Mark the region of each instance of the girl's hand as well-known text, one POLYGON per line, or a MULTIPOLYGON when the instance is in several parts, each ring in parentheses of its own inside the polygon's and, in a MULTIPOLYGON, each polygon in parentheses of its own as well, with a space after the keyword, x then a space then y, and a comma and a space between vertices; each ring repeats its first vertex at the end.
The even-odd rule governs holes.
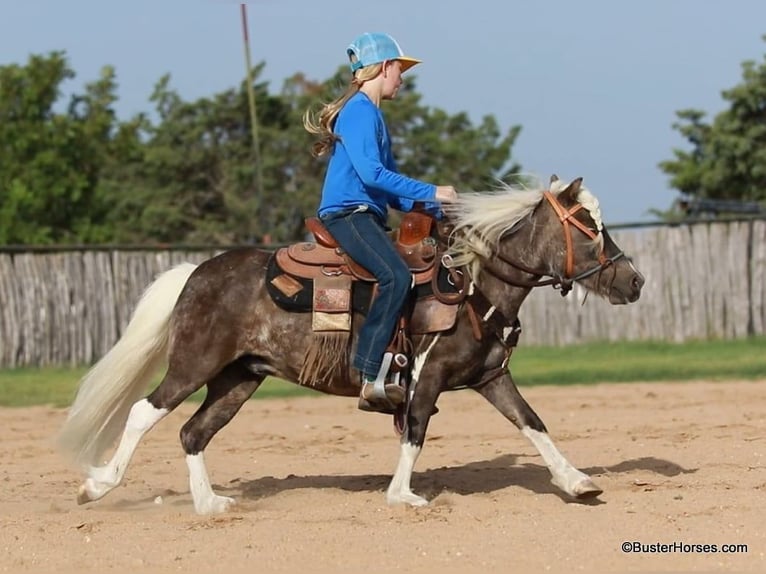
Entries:
POLYGON ((440 202, 445 203, 451 203, 457 201, 457 192, 453 186, 441 186, 437 185, 436 190, 435 199, 440 202))

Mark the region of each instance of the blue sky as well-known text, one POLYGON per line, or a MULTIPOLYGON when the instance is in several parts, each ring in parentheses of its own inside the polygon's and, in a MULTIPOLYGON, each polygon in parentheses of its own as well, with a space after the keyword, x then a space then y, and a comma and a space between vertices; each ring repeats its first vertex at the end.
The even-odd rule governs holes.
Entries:
MULTIPOLYGON (((257 0, 248 4, 252 62, 266 61, 265 77, 276 92, 285 78, 300 70, 313 79, 324 80, 344 61, 345 46, 361 31, 387 31, 397 38, 405 52, 425 61, 413 70, 426 103, 450 112, 467 111, 475 121, 485 114, 495 115, 503 129, 520 123, 522 131, 513 152, 526 171, 546 177, 553 172, 566 179, 581 176, 600 200, 607 223, 649 220, 648 209, 668 207, 676 196, 656 163, 672 157, 672 149, 686 144, 672 128, 677 109, 700 108, 713 115, 725 107, 719 92, 740 82, 743 60, 762 61, 766 48, 766 1, 643 0, 639 2, 607 0, 548 0, 544 2, 497 0, 388 0, 380 2, 257 0)), ((25 62, 29 54, 64 49, 78 77, 68 88, 78 90, 84 82, 95 79, 102 65, 114 65, 120 85, 118 111, 122 118, 151 108, 148 98, 157 79, 170 72, 173 86, 188 101, 236 86, 245 75, 239 2, 178 0, 133 0, 129 2, 28 0, 24 2, 3 2, 0 8, 0 64, 25 62)))

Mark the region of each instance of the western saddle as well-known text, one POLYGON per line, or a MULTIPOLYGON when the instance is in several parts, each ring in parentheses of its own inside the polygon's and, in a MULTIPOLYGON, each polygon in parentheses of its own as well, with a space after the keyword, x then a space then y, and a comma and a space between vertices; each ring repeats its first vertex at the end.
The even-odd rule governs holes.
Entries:
MULTIPOLYGON (((326 228, 317 217, 306 218, 306 226, 317 242, 302 242, 279 249, 276 253, 276 262, 283 271, 296 277, 315 279, 326 277, 348 276, 351 281, 376 282, 375 276, 357 263, 342 250, 326 228)), ((391 238, 399 253, 408 265, 415 279, 415 285, 427 283, 431 279, 436 267, 437 251, 436 241, 430 236, 434 219, 421 212, 409 212, 403 218, 400 227, 392 232, 391 238)))
MULTIPOLYGON (((354 284, 371 286, 373 298, 377 289, 376 278, 344 252, 318 218, 312 217, 304 221, 317 242, 302 242, 278 249, 274 255, 273 261, 278 269, 269 283, 287 299, 295 299, 306 293, 307 285, 311 293, 312 328, 315 335, 334 337, 349 333, 352 325, 354 284)), ((410 335, 438 332, 448 329, 455 323, 458 305, 441 302, 432 294, 416 300, 400 319, 386 354, 396 381, 399 376, 398 371, 408 365, 411 349, 410 335)), ((429 215, 419 212, 410 212, 404 215, 400 227, 390 234, 393 243, 411 271, 416 285, 437 284, 440 266, 436 239, 430 235, 435 221, 429 215)), ((301 382, 322 380, 330 372, 321 361, 320 353, 307 353, 300 375, 301 382)), ((382 393, 384 373, 374 385, 382 393)))

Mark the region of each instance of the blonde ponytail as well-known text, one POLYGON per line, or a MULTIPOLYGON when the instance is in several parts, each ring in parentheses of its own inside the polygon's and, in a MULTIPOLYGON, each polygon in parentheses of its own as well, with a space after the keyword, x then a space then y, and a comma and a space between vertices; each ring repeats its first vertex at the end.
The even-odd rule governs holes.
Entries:
POLYGON ((331 102, 326 104, 315 114, 310 108, 304 113, 303 120, 304 127, 309 133, 319 136, 312 146, 312 156, 321 157, 331 152, 338 137, 333 130, 337 116, 348 100, 356 94, 364 83, 378 76, 382 70, 382 64, 375 64, 357 70, 354 76, 342 95, 331 102))

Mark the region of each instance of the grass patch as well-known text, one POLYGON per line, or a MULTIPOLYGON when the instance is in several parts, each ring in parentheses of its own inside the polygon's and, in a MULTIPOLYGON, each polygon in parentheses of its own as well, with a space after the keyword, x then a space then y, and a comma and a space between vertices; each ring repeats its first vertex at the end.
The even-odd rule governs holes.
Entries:
MULTIPOLYGON (((69 406, 74 398, 79 380, 87 373, 87 368, 28 368, 5 370, 0 370, 0 406, 13 406, 52 405, 58 407, 69 406)), ((296 396, 319 395, 316 392, 275 378, 267 378, 253 397, 257 398, 290 397, 296 396)), ((189 400, 201 402, 206 394, 204 389, 194 394, 189 400)), ((154 388, 162 379, 158 377, 149 387, 154 388)))
POLYGON ((519 384, 528 385, 543 384, 582 384, 604 382, 630 382, 704 379, 709 380, 766 378, 766 337, 755 337, 746 339, 719 341, 695 341, 678 344, 663 342, 632 342, 577 345, 560 348, 542 347, 518 347, 514 353, 511 364, 514 377, 519 384))
MULTIPOLYGON (((519 346, 514 353, 511 365, 514 377, 520 385, 559 384, 581 384, 607 382, 657 381, 702 379, 711 380, 766 378, 766 338, 759 337, 728 341, 697 341, 680 344, 657 342, 610 343, 578 345, 559 348, 519 346)), ((45 404, 63 407, 71 403, 79 380, 86 372, 87 368, 49 368, 39 369, 25 368, 0 371, 0 406, 25 406, 45 404)), ((255 399, 264 399, 272 397, 321 396, 316 392, 270 377, 255 394, 255 399)), ((201 400, 204 396, 204 390, 193 395, 192 400, 201 400)))

